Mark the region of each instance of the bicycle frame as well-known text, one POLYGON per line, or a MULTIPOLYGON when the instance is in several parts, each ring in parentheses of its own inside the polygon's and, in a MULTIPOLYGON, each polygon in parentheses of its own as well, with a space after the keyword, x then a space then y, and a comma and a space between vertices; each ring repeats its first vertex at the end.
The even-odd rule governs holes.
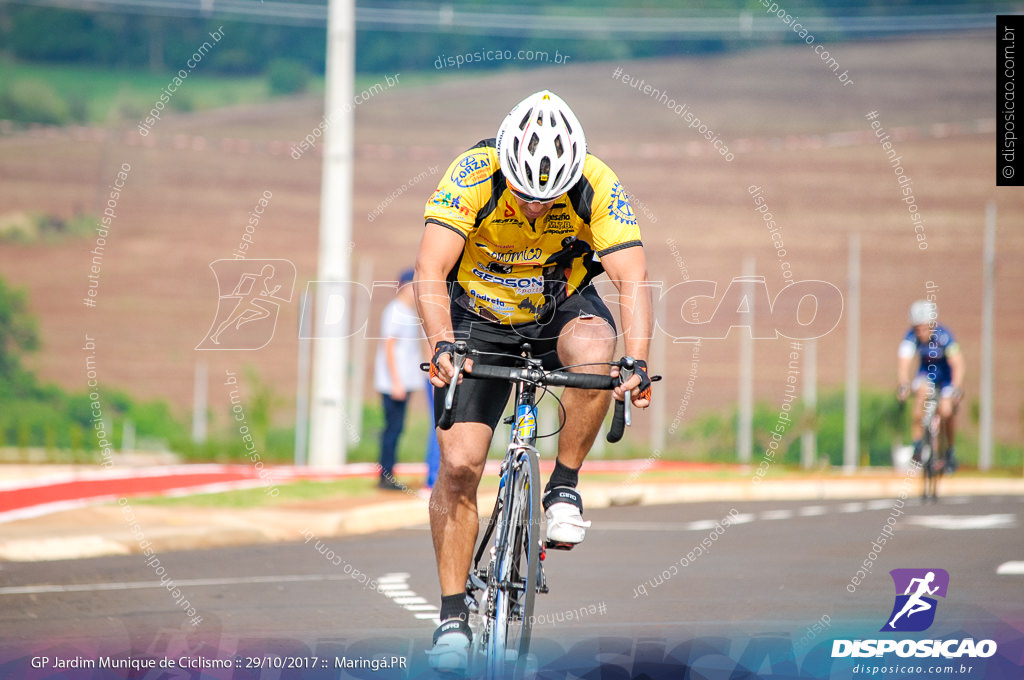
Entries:
POLYGON ((924 404, 924 411, 922 419, 922 452, 921 461, 924 473, 922 500, 936 499, 938 479, 943 475, 942 468, 936 469, 936 464, 941 458, 941 416, 938 410, 939 400, 939 388, 933 383, 924 404))
MULTIPOLYGON (((499 488, 494 509, 476 552, 468 586, 478 590, 487 589, 487 596, 483 613, 483 629, 474 640, 475 656, 484 655, 487 677, 505 677, 509 651, 516 653, 517 674, 522 671, 520 653, 508 649, 507 631, 499 624, 513 614, 523 622, 518 646, 520 650, 528 649, 531 629, 532 602, 536 591, 547 592, 539 546, 534 527, 539 528, 539 520, 527 511, 528 527, 515 526, 512 531, 502 530, 492 537, 499 524, 521 516, 523 509, 519 504, 530 501, 518 492, 518 480, 525 476, 526 484, 536 484, 538 452, 535 447, 537 432, 536 385, 517 380, 515 384, 515 413, 504 422, 512 425, 510 439, 500 471, 499 488), (512 557, 509 542, 518 540, 517 531, 527 531, 527 540, 535 544, 528 547, 537 566, 537 582, 532 589, 523 579, 521 592, 518 596, 501 588, 493 588, 495 573, 503 586, 511 566, 503 563, 512 557), (487 551, 490 555, 489 563, 483 569, 479 564, 487 551)), ((527 356, 525 360, 528 366, 539 368, 541 362, 527 356)))
MULTIPOLYGON (((561 544, 542 541, 540 485, 538 453, 534 445, 537 438, 536 394, 538 389, 556 386, 590 390, 613 390, 634 371, 637 360, 628 356, 606 364, 620 369, 618 378, 609 374, 560 372, 568 369, 544 370, 541 361, 532 357, 529 344, 523 343, 521 356, 505 355, 519 362, 516 366, 475 363, 467 378, 507 380, 515 386, 515 413, 504 423, 512 425, 511 439, 501 466, 499 487, 493 511, 475 552, 466 584, 466 599, 471 611, 481 615, 483 627, 472 636, 471 667, 483 658, 484 668, 471 669, 472 676, 489 678, 520 677, 527 671, 534 599, 537 592, 548 593, 543 567, 546 546, 567 549, 561 544), (485 592, 486 600, 481 604, 476 595, 485 592), (481 566, 487 552, 491 557, 481 566)), ((629 419, 628 397, 622 402, 617 401, 607 439, 611 443, 619 440, 629 419)), ((453 407, 459 379, 450 381, 438 427, 448 430, 454 423, 453 407)), ((464 363, 471 352, 466 342, 455 342, 451 355, 456 378, 461 378, 464 363)), ((650 381, 660 380, 660 376, 651 376, 650 381)))

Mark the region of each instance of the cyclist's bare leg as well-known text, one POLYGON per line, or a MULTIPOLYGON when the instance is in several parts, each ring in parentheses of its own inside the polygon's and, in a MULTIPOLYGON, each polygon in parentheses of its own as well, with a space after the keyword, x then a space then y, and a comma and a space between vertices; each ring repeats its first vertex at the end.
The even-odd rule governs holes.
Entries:
POLYGON ((925 403, 929 395, 931 387, 929 382, 923 380, 922 383, 915 393, 915 397, 912 422, 912 437, 915 442, 923 438, 923 419, 925 403))
MULTIPOLYGON (((575 469, 580 467, 594 442, 607 413, 612 393, 605 390, 566 389, 561 397, 566 413, 573 415, 565 422, 558 441, 558 459, 563 465, 575 469)), ((557 349, 560 362, 565 366, 593 362, 608 362, 612 360, 615 347, 615 335, 613 330, 604 320, 597 317, 580 317, 569 322, 562 330, 557 343, 557 349)), ((572 370, 579 372, 607 374, 608 366, 594 366, 572 370)))
POLYGON ((940 400, 938 407, 938 412, 941 417, 941 427, 948 446, 952 446, 956 429, 955 420, 955 412, 952 398, 947 397, 940 400))
POLYGON ((464 592, 478 530, 477 492, 493 431, 485 423, 455 423, 449 431, 437 430, 441 454, 438 476, 432 492, 430 506, 430 525, 442 594, 446 596, 464 592))

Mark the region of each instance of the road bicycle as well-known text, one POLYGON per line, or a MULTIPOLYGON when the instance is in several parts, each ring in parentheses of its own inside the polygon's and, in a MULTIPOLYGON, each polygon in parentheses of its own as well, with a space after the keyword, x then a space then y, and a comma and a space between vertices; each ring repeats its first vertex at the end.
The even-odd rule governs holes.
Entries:
POLYGON ((932 383, 925 401, 922 422, 921 462, 923 471, 923 483, 922 500, 927 502, 930 498, 933 502, 937 500, 937 486, 944 472, 945 464, 942 443, 942 417, 938 410, 939 396, 939 388, 932 383))
MULTIPOLYGON (((931 382, 923 407, 921 447, 918 460, 923 473, 922 501, 937 500, 937 490, 938 484, 945 470, 945 465, 942 429, 942 417, 939 411, 940 388, 931 382)), ((900 414, 910 393, 910 387, 900 387, 899 398, 899 412, 900 414)))
MULTIPOLYGON (((510 441, 500 468, 499 487, 493 510, 475 552, 466 587, 473 631, 469 676, 491 678, 522 677, 527 670, 536 593, 549 592, 543 566, 547 548, 565 548, 543 540, 539 465, 537 448, 537 390, 549 393, 548 387, 558 386, 587 389, 613 389, 632 375, 635 360, 629 357, 605 364, 587 364, 619 367, 619 376, 567 372, 570 367, 549 371, 543 369, 541 360, 533 357, 529 343, 523 343, 521 356, 474 351, 461 341, 456 343, 453 358, 456 374, 445 395, 445 406, 438 425, 445 430, 451 427, 458 388, 458 374, 467 379, 492 379, 513 382, 515 389, 515 412, 503 421, 512 426, 510 441), (479 363, 479 357, 503 357, 514 361, 517 366, 497 366, 479 363), (474 358, 473 368, 467 372, 462 371, 466 358, 474 358)), ((629 395, 622 401, 617 401, 607 440, 614 443, 619 440, 630 421, 629 395)))

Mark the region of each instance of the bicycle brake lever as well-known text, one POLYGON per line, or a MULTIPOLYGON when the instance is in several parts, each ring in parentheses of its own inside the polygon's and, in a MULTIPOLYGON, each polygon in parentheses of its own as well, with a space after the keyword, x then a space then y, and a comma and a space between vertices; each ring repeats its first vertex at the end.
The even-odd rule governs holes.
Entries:
MULTIPOLYGON (((630 357, 624 357, 625 366, 621 366, 619 372, 620 384, 623 384, 633 376, 634 372, 633 368, 635 360, 630 357)), ((626 390, 623 396, 624 412, 624 423, 627 427, 631 426, 631 394, 632 390, 626 390)))
POLYGON ((445 410, 450 411, 454 402, 455 390, 457 386, 459 378, 462 372, 466 357, 468 353, 468 347, 465 341, 456 341, 452 359, 455 370, 454 376, 448 387, 445 398, 445 410))

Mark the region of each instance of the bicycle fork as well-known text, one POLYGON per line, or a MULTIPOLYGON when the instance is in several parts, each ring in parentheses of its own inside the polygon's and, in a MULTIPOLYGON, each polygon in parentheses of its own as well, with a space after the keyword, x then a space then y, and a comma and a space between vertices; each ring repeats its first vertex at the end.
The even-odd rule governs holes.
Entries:
MULTIPOLYGON (((489 593, 481 612, 480 596, 487 590, 491 569, 497 568, 497 546, 492 540, 497 523, 496 519, 504 509, 503 493, 510 478, 507 459, 503 461, 500 476, 501 481, 498 496, 483 536, 480 540, 466 584, 466 601, 472 614, 482 615, 486 618, 493 620, 496 593, 489 593), (490 558, 482 567, 481 562, 486 554, 490 558)), ((539 552, 539 559, 536 592, 545 594, 549 592, 544 566, 546 555, 545 541, 540 537, 540 526, 529 528, 536 530, 539 552)), ((522 619, 522 607, 518 605, 513 612, 522 619)), ((513 585, 513 589, 525 590, 525 583, 513 585)), ((515 595, 507 591, 506 596, 515 595)))

